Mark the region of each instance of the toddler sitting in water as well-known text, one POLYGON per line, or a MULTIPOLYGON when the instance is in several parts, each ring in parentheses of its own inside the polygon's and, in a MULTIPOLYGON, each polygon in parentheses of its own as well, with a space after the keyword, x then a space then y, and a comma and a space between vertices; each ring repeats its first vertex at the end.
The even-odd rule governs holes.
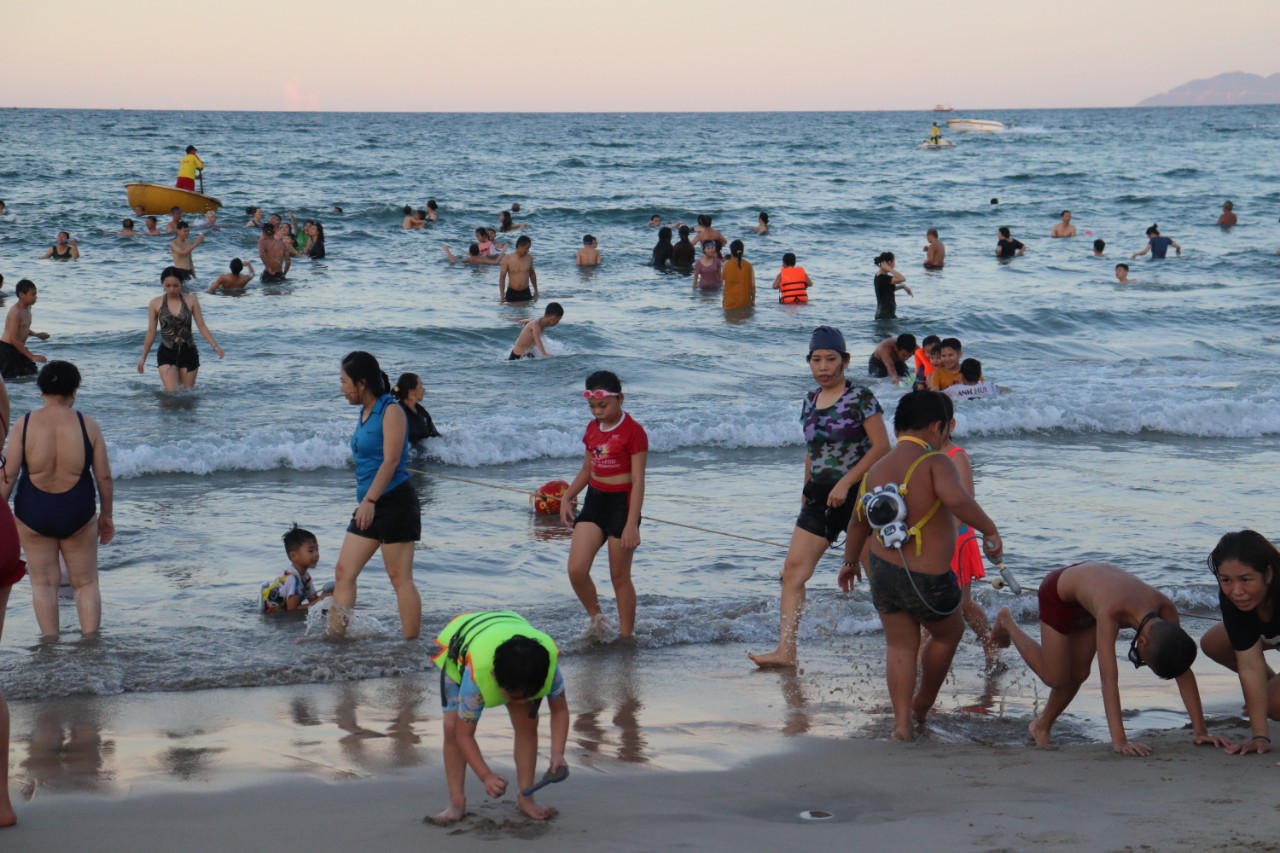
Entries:
POLYGON ((262 611, 266 613, 276 613, 309 608, 332 593, 332 584, 326 585, 323 591, 317 592, 309 571, 318 564, 319 554, 317 537, 312 533, 295 525, 282 537, 290 565, 275 581, 264 581, 261 586, 260 598, 262 611))

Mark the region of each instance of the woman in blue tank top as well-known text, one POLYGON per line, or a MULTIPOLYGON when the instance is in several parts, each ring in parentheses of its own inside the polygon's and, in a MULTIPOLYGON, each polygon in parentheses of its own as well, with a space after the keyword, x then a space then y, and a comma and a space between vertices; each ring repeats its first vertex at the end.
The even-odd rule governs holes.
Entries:
POLYGON ((361 407, 351 444, 357 482, 357 504, 344 539, 335 570, 335 586, 329 620, 330 633, 341 635, 356 601, 356 580, 368 561, 380 547, 394 589, 405 639, 415 639, 420 633, 421 601, 412 576, 413 550, 421 529, 419 501, 407 472, 408 440, 405 413, 388 392, 389 382, 373 355, 357 350, 344 358, 341 369, 341 390, 348 403, 361 407))

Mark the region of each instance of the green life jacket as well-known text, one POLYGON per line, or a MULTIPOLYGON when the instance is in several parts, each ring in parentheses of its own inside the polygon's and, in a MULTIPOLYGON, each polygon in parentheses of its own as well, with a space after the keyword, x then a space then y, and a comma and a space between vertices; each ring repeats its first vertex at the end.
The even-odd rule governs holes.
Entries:
POLYGON ((510 639, 520 636, 534 639, 548 651, 550 659, 547 675, 540 690, 528 699, 544 698, 550 692, 556 670, 558 650, 553 640, 547 635, 537 630, 519 614, 511 611, 490 611, 460 615, 454 618, 435 639, 439 649, 431 659, 454 683, 461 683, 464 669, 469 667, 472 680, 479 688, 487 708, 504 705, 507 701, 493 675, 494 657, 498 647, 510 639))

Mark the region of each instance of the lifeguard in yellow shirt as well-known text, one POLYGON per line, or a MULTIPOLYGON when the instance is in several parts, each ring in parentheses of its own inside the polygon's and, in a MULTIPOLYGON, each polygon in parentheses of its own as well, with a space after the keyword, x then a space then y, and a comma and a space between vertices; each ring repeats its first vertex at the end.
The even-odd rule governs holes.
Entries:
POLYGON ((175 186, 180 189, 191 191, 197 190, 195 180, 198 172, 203 170, 203 162, 197 155, 197 147, 189 145, 186 149, 186 154, 181 161, 175 186))

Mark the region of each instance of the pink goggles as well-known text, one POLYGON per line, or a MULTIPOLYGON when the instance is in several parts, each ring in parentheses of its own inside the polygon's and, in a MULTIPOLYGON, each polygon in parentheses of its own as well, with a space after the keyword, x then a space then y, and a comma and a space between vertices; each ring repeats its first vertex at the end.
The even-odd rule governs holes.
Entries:
POLYGON ((588 400, 595 399, 601 399, 609 397, 613 397, 622 396, 620 392, 616 392, 600 389, 594 389, 592 390, 587 390, 582 393, 583 398, 588 400))

